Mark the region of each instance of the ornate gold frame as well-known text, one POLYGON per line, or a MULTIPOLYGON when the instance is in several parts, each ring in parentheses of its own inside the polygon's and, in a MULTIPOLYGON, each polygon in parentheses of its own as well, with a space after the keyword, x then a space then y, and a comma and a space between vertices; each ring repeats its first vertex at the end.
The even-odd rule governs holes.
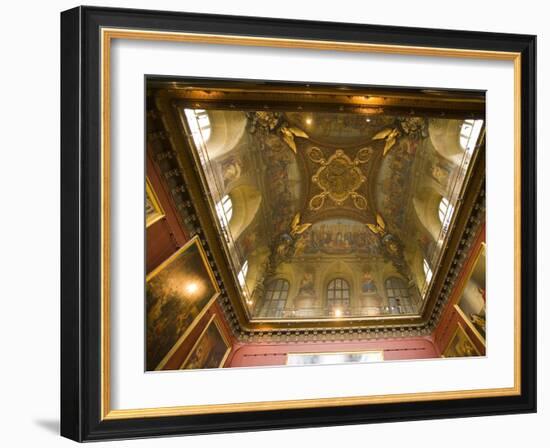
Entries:
POLYGON ((226 351, 221 361, 217 367, 221 369, 224 365, 230 353, 231 349, 231 345, 220 326, 217 315, 213 314, 198 337, 182 364, 181 363, 180 369, 184 369, 184 367, 187 363, 189 359, 196 349, 199 343, 211 325, 214 324, 219 332, 226 347, 226 351))
POLYGON ((101 250, 102 254, 101 361, 101 419, 121 419, 206 414, 210 413, 271 410, 388 403, 506 396, 521 395, 521 346, 520 342, 521 334, 521 271, 521 127, 521 53, 449 48, 432 48, 412 46, 339 42, 293 39, 151 31, 113 28, 101 28, 101 87, 102 91, 101 112, 101 151, 102 215, 101 250), (135 409, 111 409, 110 402, 110 257, 109 253, 110 243, 110 108, 111 101, 110 82, 110 56, 111 44, 114 39, 119 39, 216 44, 355 52, 363 52, 421 56, 468 58, 510 61, 514 62, 514 116, 515 182, 514 206, 515 210, 514 235, 515 264, 514 315, 514 387, 501 388, 388 395, 345 397, 206 405, 199 405, 135 409))

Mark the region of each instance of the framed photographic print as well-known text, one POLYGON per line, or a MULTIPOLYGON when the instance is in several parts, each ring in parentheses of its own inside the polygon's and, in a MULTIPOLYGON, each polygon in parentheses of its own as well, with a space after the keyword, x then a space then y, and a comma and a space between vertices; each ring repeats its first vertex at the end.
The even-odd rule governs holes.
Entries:
POLYGON ((535 36, 100 8, 80 7, 62 13, 62 356, 61 435, 80 441, 530 412, 536 412, 535 36))

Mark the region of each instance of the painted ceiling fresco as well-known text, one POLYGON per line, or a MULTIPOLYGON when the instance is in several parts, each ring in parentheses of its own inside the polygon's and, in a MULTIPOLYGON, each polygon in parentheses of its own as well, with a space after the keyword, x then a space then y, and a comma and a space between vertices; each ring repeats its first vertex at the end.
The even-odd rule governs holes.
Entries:
POLYGON ((192 135, 205 186, 211 199, 212 213, 225 240, 225 247, 249 313, 255 319, 322 319, 416 313, 424 300, 451 226, 454 212, 482 126, 482 120, 448 119, 329 112, 193 110, 188 109, 181 115, 192 135))

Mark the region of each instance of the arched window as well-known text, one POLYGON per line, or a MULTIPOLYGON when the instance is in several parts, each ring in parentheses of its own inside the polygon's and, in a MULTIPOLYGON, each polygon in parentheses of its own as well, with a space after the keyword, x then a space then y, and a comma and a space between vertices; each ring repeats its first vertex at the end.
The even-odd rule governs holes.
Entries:
POLYGON ((412 312, 410 292, 405 281, 398 277, 391 277, 386 279, 385 286, 391 314, 395 314, 408 313, 412 312))
POLYGON ((210 118, 204 109, 185 109, 185 117, 189 126, 189 130, 194 143, 202 166, 206 166, 208 163, 208 157, 206 153, 206 143, 210 138, 210 134, 212 130, 210 123, 210 118))
POLYGON ((447 198, 442 197, 439 203, 438 212, 439 219, 442 225, 442 229, 444 233, 446 233, 454 212, 454 208, 447 198))
POLYGON ((185 113, 190 130, 194 141, 197 147, 200 148, 209 140, 211 133, 211 122, 207 111, 202 109, 185 109, 185 113))
POLYGON ((264 297, 264 301, 262 306, 261 315, 264 317, 282 317, 288 296, 289 292, 289 282, 284 279, 276 279, 268 284, 264 297))
POLYGON ((233 210, 232 200, 229 195, 225 195, 216 205, 216 213, 222 228, 227 229, 232 216, 233 210))
POLYGON ((427 260, 425 258, 423 261, 423 267, 425 278, 425 285, 428 285, 430 282, 432 278, 433 274, 433 272, 427 260))
POLYGON ((201 131, 203 138, 205 142, 209 139, 211 132, 211 126, 210 119, 208 113, 204 110, 195 110, 196 119, 198 126, 201 131))
POLYGON ((330 281, 327 287, 327 306, 330 315, 337 317, 349 314, 350 300, 350 287, 348 282, 341 278, 337 278, 330 281))
POLYGON ((448 199, 444 197, 442 197, 439 204, 439 218, 440 222, 443 222, 450 204, 448 199))
POLYGON ((241 268, 238 274, 237 278, 239 282, 240 286, 244 288, 246 284, 246 278, 248 271, 248 260, 245 260, 241 267, 241 268))
POLYGON ((480 132, 483 124, 483 120, 466 119, 463 123, 460 130, 460 144, 463 149, 467 152, 471 152, 475 149, 480 132))

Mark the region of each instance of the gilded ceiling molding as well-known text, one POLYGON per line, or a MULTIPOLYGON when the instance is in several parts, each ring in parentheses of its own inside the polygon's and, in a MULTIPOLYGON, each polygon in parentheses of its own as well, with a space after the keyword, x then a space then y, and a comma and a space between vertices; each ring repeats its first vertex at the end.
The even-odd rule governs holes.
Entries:
POLYGON ((285 119, 283 113, 277 112, 256 111, 254 112, 248 112, 247 117, 249 121, 248 129, 250 133, 254 134, 259 129, 260 129, 266 132, 278 135, 295 154, 297 152, 297 148, 295 138, 299 137, 305 139, 309 138, 307 133, 295 126, 291 126, 285 119))
POLYGON ((308 155, 311 161, 320 165, 317 171, 312 177, 312 182, 319 187, 322 191, 310 199, 309 204, 310 210, 316 211, 323 207, 326 197, 330 198, 336 205, 340 206, 350 197, 355 207, 360 210, 365 210, 368 204, 365 196, 356 191, 368 180, 359 166, 368 162, 372 150, 368 148, 361 149, 353 160, 340 149, 336 150, 327 160, 322 156, 322 152, 318 147, 313 147, 308 151, 308 155))

